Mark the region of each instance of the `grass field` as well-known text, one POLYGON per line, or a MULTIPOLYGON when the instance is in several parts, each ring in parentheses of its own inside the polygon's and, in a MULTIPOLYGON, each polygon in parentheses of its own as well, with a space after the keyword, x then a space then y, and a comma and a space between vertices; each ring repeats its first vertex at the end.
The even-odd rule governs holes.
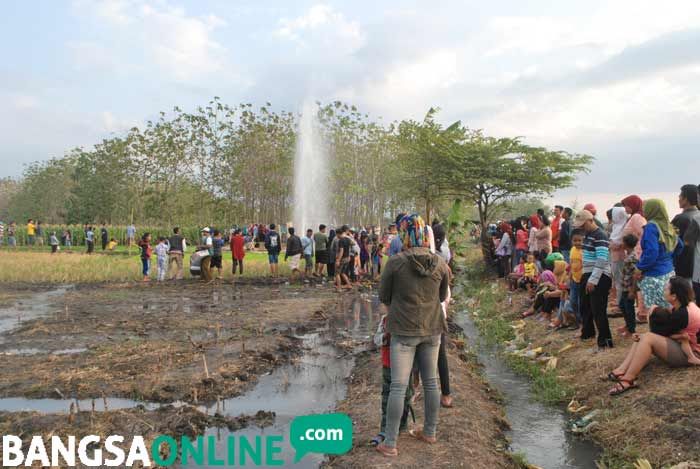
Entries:
MULTIPOLYGON (((113 281, 133 281, 141 279, 141 263, 137 248, 133 248, 130 255, 126 247, 120 247, 114 252, 104 253, 98 250, 94 255, 85 255, 83 247, 75 247, 72 251, 64 250, 52 255, 48 247, 37 247, 32 249, 0 250, 0 282, 65 283, 83 283, 113 281)), ((244 277, 257 277, 269 275, 269 270, 266 253, 248 251, 244 261, 244 277)), ((230 252, 224 252, 223 263, 224 279, 232 279, 231 268, 232 264, 230 252)), ((289 270, 281 255, 280 260, 280 275, 289 275, 289 270)), ((186 254, 184 262, 185 278, 191 278, 188 269, 190 255, 186 254)), ((156 279, 155 256, 152 260, 151 277, 156 279)))

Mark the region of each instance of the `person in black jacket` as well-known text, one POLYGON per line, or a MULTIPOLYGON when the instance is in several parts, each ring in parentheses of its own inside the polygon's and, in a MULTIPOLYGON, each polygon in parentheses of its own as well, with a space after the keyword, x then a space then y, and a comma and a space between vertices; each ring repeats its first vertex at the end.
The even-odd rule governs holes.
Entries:
POLYGON ((278 274, 278 260, 281 249, 281 240, 279 235, 275 229, 276 228, 275 224, 270 224, 269 230, 265 236, 264 240, 264 244, 267 251, 271 275, 275 278, 278 274))
POLYGON ((295 228, 290 227, 288 231, 289 235, 286 246, 285 261, 288 262, 291 270, 290 282, 294 280, 297 275, 302 279, 303 275, 299 269, 300 260, 303 252, 303 248, 301 240, 298 236, 295 235, 295 228))
POLYGON ((565 261, 568 263, 570 262, 570 252, 572 247, 571 232, 571 224, 570 220, 573 215, 572 208, 566 207, 562 214, 562 221, 560 222, 559 233, 559 249, 563 256, 565 261))

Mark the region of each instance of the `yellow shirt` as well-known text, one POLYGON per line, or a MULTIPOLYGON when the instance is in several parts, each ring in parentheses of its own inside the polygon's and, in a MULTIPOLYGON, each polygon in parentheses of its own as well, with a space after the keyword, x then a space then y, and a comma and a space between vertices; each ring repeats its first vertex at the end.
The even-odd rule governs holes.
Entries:
POLYGON ((582 279, 583 271, 583 262, 582 251, 576 247, 572 247, 570 254, 570 266, 571 276, 574 282, 580 283, 582 279))
POLYGON ((32 223, 28 223, 27 226, 27 235, 30 236, 35 236, 35 225, 32 223))
POLYGON ((527 261, 524 265, 524 276, 532 278, 536 277, 536 272, 537 272, 535 263, 527 263, 527 261))
POLYGON ((117 242, 115 241, 110 241, 107 245, 107 249, 111 251, 111 249, 112 251, 117 244, 117 242))

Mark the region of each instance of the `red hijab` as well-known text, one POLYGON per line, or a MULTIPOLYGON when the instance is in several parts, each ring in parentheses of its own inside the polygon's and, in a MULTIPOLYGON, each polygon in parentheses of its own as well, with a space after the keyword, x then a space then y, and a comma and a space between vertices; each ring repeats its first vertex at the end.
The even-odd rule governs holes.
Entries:
POLYGON ((643 215, 643 201, 639 196, 635 195, 630 195, 622 200, 621 203, 625 206, 630 207, 632 214, 638 214, 643 215))
POLYGON ((541 227, 541 223, 542 223, 540 218, 539 215, 535 214, 534 214, 530 216, 529 220, 532 226, 538 229, 541 227))

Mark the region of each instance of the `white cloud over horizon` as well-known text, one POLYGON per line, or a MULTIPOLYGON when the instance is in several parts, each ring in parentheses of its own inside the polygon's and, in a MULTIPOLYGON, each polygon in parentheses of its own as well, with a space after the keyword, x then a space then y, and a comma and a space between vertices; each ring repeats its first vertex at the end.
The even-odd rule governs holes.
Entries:
POLYGON ((687 175, 669 170, 696 159, 700 143, 700 23, 700 1, 680 0, 670 7, 649 0, 631 1, 543 4, 539 2, 509 0, 488 5, 452 0, 434 4, 420 1, 407 8, 403 2, 332 1, 270 2, 264 5, 248 0, 239 2, 168 0, 74 0, 69 9, 55 5, 48 38, 29 36, 25 26, 34 19, 31 3, 13 5, 0 33, 9 58, 0 68, 0 104, 12 112, 0 117, 0 134, 6 144, 0 151, 4 175, 19 175, 22 163, 58 155, 74 146, 91 144, 178 105, 189 110, 217 95, 230 103, 271 101, 276 106, 294 110, 308 96, 322 101, 347 100, 384 121, 405 118, 422 118, 429 107, 441 107, 440 118, 447 122, 458 120, 494 135, 519 135, 534 144, 597 156, 593 173, 579 178, 578 189, 607 194, 614 183, 626 191, 637 183, 648 187, 647 192, 673 192, 687 175), (618 169, 631 160, 637 163, 621 173, 618 169))

